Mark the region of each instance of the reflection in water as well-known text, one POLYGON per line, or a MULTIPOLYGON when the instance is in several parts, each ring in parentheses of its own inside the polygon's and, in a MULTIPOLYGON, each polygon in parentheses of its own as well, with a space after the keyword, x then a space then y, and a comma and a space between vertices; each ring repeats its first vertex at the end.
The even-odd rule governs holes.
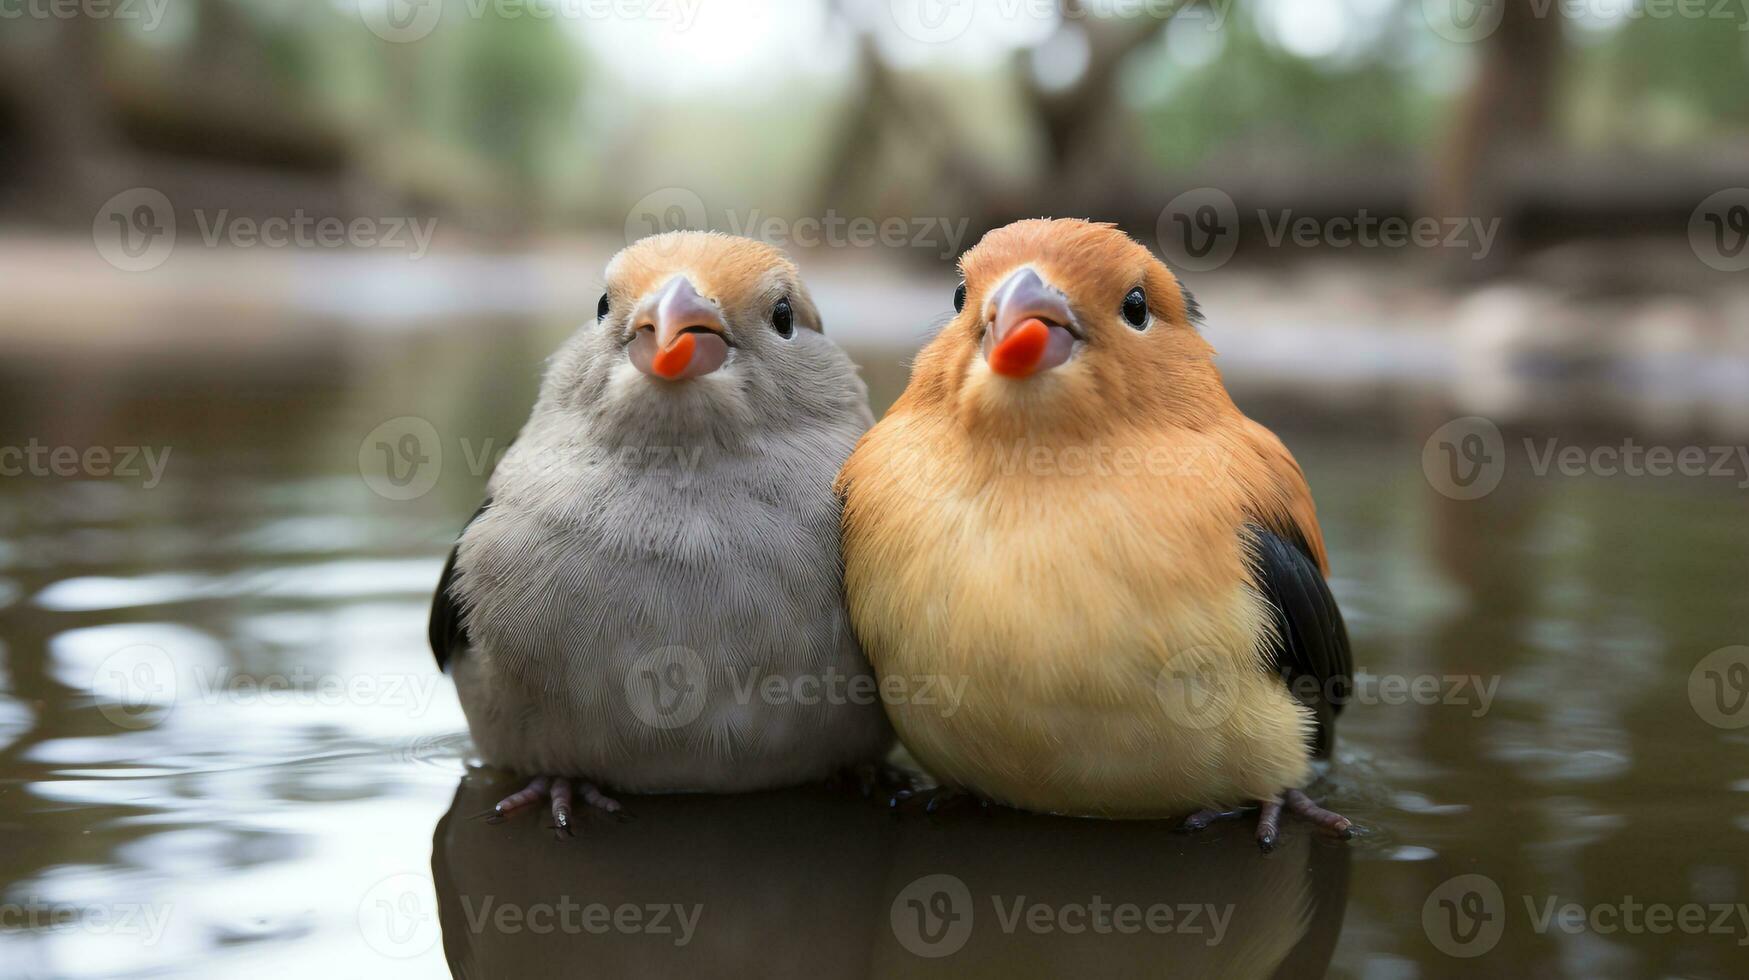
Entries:
POLYGON ((1295 833, 1274 856, 1260 855, 1244 826, 1231 825, 1194 838, 1173 833, 1167 824, 1053 819, 998 809, 895 815, 852 793, 820 788, 732 797, 648 797, 625 801, 637 818, 626 823, 592 813, 576 839, 558 842, 535 815, 491 825, 482 817, 508 785, 477 772, 464 778, 434 836, 432 864, 446 954, 457 977, 545 976, 561 963, 587 974, 806 977, 1157 975, 1248 977, 1320 975, 1328 965, 1342 926, 1353 849, 1295 833))

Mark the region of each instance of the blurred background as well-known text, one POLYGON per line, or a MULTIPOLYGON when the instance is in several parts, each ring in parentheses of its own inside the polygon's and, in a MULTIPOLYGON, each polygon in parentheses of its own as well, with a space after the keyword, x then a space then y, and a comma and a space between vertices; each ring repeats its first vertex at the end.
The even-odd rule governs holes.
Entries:
MULTIPOLYGON (((1559 929, 1529 914, 1547 903, 1733 906, 1749 900, 1749 737, 1749 522, 1749 4, 1711 0, 891 0, 0 0, 0 830, 0 976, 353 972, 494 975, 605 955, 603 972, 682 965, 708 973, 1201 969, 1414 978, 1465 971, 1726 975, 1749 940, 1749 910, 1735 930, 1559 929), (1203 842, 1053 822, 876 826, 799 842, 719 802, 654 803, 655 828, 600 827, 557 857, 533 822, 489 828, 474 819, 501 778, 468 770, 465 725, 424 644, 424 617, 442 558, 532 403, 545 356, 592 314, 607 257, 630 240, 673 227, 709 228, 771 240, 799 259, 833 336, 862 365, 877 416, 903 390, 909 357, 951 312, 955 257, 989 228, 1037 214, 1111 220, 1163 256, 1198 297, 1234 397, 1294 449, 1316 493, 1369 702, 1352 708, 1326 797, 1373 832, 1345 849, 1303 840, 1262 868, 1241 827, 1203 842), (1178 902, 1212 888, 1242 911, 1214 953, 1134 942, 977 939, 955 955, 925 960, 887 925, 888 906, 919 874, 957 874, 977 902, 1027 886, 1178 902), (702 903, 700 942, 685 949, 480 928, 472 899, 518 891, 702 903), (1389 694, 1391 680, 1432 679, 1432 698, 1389 694), (666 872, 642 879, 636 854, 660 854, 666 872)), ((819 828, 862 827, 866 810, 804 793, 758 811, 819 828)))

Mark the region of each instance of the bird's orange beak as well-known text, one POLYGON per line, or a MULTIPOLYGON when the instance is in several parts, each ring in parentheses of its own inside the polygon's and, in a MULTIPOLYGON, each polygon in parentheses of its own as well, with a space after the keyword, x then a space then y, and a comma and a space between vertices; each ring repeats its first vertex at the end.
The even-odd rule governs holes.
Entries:
POLYGON ((1063 293, 1049 285, 1032 268, 1022 268, 1009 276, 987 302, 987 325, 984 333, 983 354, 992 371, 1007 378, 1024 378, 1065 363, 1073 352, 1077 336, 1075 320, 1063 293))
POLYGON ((634 314, 635 333, 628 349, 628 356, 634 366, 644 373, 669 381, 678 381, 702 376, 720 368, 726 362, 728 350, 723 319, 717 305, 701 296, 686 276, 677 275, 640 305, 634 314))

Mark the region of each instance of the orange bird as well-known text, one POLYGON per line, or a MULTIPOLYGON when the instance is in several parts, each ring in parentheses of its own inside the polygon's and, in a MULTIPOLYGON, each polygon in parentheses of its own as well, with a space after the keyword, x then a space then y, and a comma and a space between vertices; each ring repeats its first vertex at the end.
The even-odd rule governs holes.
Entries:
POLYGON ((1235 804, 1259 803, 1258 843, 1272 850, 1283 807, 1338 835, 1352 835, 1350 820, 1316 805, 1304 792, 1316 760, 1330 755, 1335 718, 1352 685, 1351 653, 1342 617, 1328 588, 1325 548, 1303 472, 1277 437, 1236 409, 1196 327, 1197 306, 1166 266, 1112 225, 1041 218, 994 230, 962 257, 956 316, 918 356, 907 391, 863 438, 840 473, 848 602, 854 627, 880 679, 889 714, 908 749, 944 786, 1028 810, 1103 817, 1158 817, 1191 813, 1185 828, 1200 829, 1235 804), (904 693, 958 690, 953 700, 904 693))

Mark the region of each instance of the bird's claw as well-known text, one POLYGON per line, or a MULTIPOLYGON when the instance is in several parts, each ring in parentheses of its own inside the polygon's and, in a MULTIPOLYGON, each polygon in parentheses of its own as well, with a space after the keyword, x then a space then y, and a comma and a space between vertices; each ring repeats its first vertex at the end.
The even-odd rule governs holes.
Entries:
POLYGON ((507 796, 484 815, 488 824, 499 824, 515 813, 547 798, 552 822, 550 828, 560 840, 575 836, 574 805, 578 797, 588 807, 614 816, 621 821, 630 819, 619 802, 605 795, 594 784, 565 777, 536 776, 522 789, 507 796))
POLYGON ((902 791, 915 791, 919 784, 916 774, 887 762, 876 762, 848 766, 828 777, 827 784, 836 788, 853 787, 864 799, 872 799, 880 792, 896 793, 902 791))
POLYGON ((975 803, 986 811, 991 803, 959 787, 938 786, 924 789, 905 788, 895 791, 888 800, 888 809, 894 812, 915 811, 920 810, 926 814, 932 816, 975 803))
MULTIPOLYGON (((1259 801, 1258 824, 1254 835, 1259 848, 1266 853, 1272 852, 1279 842, 1281 816, 1284 810, 1308 820, 1332 835, 1343 840, 1353 839, 1359 830, 1348 818, 1319 806, 1300 789, 1289 789, 1284 792, 1281 798, 1259 801)), ((1203 830, 1216 821, 1238 816, 1241 811, 1226 811, 1215 809, 1203 809, 1185 819, 1178 828, 1181 832, 1192 833, 1203 830)))

